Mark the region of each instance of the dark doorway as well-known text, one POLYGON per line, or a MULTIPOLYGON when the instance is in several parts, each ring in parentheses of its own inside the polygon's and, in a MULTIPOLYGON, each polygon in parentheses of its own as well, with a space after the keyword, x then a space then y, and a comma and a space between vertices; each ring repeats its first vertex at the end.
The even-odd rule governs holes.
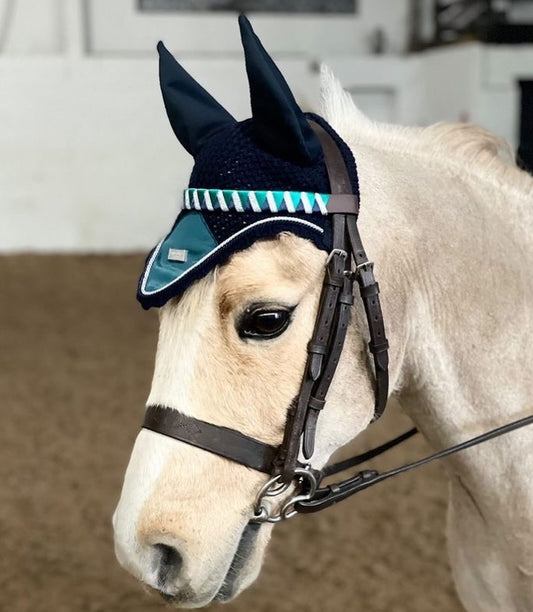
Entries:
POLYGON ((520 80, 519 82, 521 93, 520 128, 519 137, 519 141, 518 156, 519 164, 533 174, 533 80, 520 80))

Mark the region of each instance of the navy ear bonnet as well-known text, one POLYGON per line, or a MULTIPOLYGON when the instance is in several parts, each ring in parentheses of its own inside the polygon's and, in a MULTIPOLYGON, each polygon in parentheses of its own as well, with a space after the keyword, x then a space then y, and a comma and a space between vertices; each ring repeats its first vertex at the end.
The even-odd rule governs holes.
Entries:
POLYGON ((251 96, 252 118, 239 123, 178 64, 162 43, 158 44, 161 89, 168 117, 178 140, 194 157, 195 161, 188 188, 184 191, 182 209, 171 231, 149 254, 144 271, 139 281, 137 298, 144 308, 161 307, 172 297, 182 294, 192 282, 203 277, 217 265, 224 263, 234 252, 248 248, 258 239, 272 237, 281 232, 288 231, 310 240, 321 250, 331 251, 331 223, 327 213, 330 185, 320 142, 308 122, 311 118, 332 136, 340 150, 349 171, 353 192, 358 195, 358 182, 355 161, 349 148, 323 118, 300 110, 285 80, 253 31, 248 20, 242 14, 239 19, 251 96))

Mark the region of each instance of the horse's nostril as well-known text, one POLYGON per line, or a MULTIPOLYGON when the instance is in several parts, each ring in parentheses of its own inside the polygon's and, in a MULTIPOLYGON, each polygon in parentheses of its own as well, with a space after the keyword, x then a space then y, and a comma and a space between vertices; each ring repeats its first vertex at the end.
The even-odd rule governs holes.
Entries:
POLYGON ((155 560, 157 571, 158 583, 160 587, 164 587, 167 584, 175 581, 178 577, 183 564, 183 558, 176 548, 165 544, 158 543, 153 546, 156 552, 155 560))

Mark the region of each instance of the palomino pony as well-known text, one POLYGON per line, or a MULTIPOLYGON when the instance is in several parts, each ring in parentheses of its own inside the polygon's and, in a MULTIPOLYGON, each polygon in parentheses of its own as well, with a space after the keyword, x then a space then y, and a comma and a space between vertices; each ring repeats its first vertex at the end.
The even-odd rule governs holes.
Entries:
MULTIPOLYGON (((439 450, 531 413, 533 400, 533 274, 533 178, 516 168, 506 145, 482 129, 466 125, 439 125, 418 129, 376 124, 364 117, 328 71, 323 71, 323 115, 356 155, 362 205, 358 226, 378 273, 390 347, 390 390, 433 448, 439 450)), ((287 231, 238 251, 162 307, 154 376, 148 404, 170 407, 201 420, 234 429, 271 444, 281 443, 289 404, 300 386, 318 306, 326 255, 310 241, 287 231), (237 330, 249 303, 292 309, 291 321, 280 335, 267 341, 244 340, 237 330)), ((136 440, 114 519, 117 558, 128 571, 181 607, 193 608, 234 598, 258 577, 273 525, 252 523, 256 493, 268 479, 266 475, 183 442, 143 429, 136 440)), ((453 575, 461 601, 469 612, 532 612, 533 601, 533 431, 525 428, 444 460, 449 479, 448 543, 453 575)), ((312 467, 321 468, 335 450, 349 442, 368 426, 373 417, 374 395, 367 351, 368 333, 363 308, 356 302, 342 355, 318 427, 312 467)))

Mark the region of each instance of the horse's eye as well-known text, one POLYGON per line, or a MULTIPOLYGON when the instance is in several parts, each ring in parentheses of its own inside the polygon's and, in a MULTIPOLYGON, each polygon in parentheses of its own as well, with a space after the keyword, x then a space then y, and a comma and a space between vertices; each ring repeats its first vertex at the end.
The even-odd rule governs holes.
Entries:
POLYGON ((282 308, 266 308, 262 308, 250 309, 245 312, 238 325, 237 330, 241 338, 264 339, 269 339, 274 338, 282 334, 286 329, 290 322, 292 309, 282 308))

